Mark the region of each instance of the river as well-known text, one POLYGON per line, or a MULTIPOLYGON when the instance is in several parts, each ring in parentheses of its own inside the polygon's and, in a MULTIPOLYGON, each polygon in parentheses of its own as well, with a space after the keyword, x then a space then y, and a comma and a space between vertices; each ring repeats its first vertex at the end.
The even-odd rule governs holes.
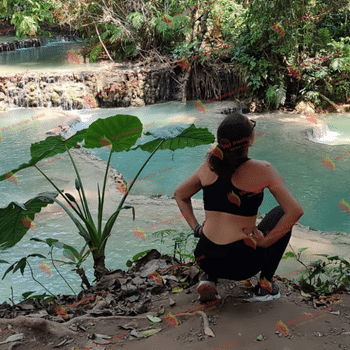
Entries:
MULTIPOLYGON (((310 134, 314 125, 301 116, 291 113, 261 113, 248 116, 257 121, 255 145, 250 149, 250 158, 268 160, 277 168, 288 186, 302 205, 305 212, 299 223, 324 231, 341 232, 350 233, 349 214, 340 210, 338 204, 342 199, 350 203, 348 176, 350 165, 349 143, 350 139, 350 113, 330 114, 320 118, 324 124, 313 140, 310 134), (334 172, 321 161, 327 157, 335 164, 334 172)), ((1 154, 0 172, 3 173, 28 160, 30 144, 42 138, 46 130, 57 127, 58 114, 63 113, 60 109, 16 108, 0 114, 1 154)), ((130 114, 139 117, 142 123, 147 126, 147 130, 169 124, 194 124, 198 127, 207 127, 213 134, 224 116, 216 111, 221 107, 220 103, 208 103, 206 114, 196 109, 192 100, 186 103, 171 102, 137 108, 116 108, 64 111, 69 115, 77 115, 82 119, 71 128, 77 130, 88 125, 95 120, 117 114, 130 114)), ((172 196, 176 186, 189 176, 199 167, 211 145, 207 145, 194 148, 188 148, 174 152, 168 151, 158 151, 140 175, 132 190, 132 194, 145 196, 158 195, 172 196)), ((124 215, 116 222, 115 231, 122 232, 111 238, 106 253, 106 263, 108 267, 125 269, 125 262, 139 251, 159 247, 159 241, 150 237, 146 242, 136 241, 132 231, 135 226, 145 228, 158 220, 159 213, 149 212, 147 217, 138 216, 134 222, 124 215)), ((13 263, 27 253, 47 253, 43 245, 28 240, 32 236, 55 237, 77 247, 82 242, 69 220, 47 220, 39 221, 35 232, 31 232, 14 248, 1 253, 1 258, 13 263)), ((52 188, 35 169, 18 174, 18 186, 6 180, 0 183, 1 195, 0 206, 5 207, 12 201, 25 202, 34 195, 52 188)), ((117 153, 113 156, 111 165, 121 173, 130 182, 149 154, 138 149, 138 151, 117 153)), ((15 299, 19 298, 20 294, 27 290, 43 291, 31 278, 28 270, 23 275, 10 273, 0 287, 0 301, 4 301, 10 294, 10 285, 14 290, 15 299)), ((74 177, 71 167, 66 156, 62 156, 42 165, 62 188, 74 177)), ((41 273, 39 267, 40 259, 34 260, 35 271, 48 288, 58 293, 70 293, 68 287, 56 277, 52 278, 41 273)), ((265 199, 258 212, 265 213, 277 204, 272 195, 265 190, 265 199)), ((69 272, 69 268, 63 268, 67 279, 77 291, 79 282, 75 275, 69 272)), ((89 151, 103 160, 107 159, 108 151, 103 148, 89 151)), ((92 278, 91 260, 86 266, 88 276, 92 278)), ((1 265, 0 274, 5 271, 7 265, 1 265)), ((193 198, 202 199, 202 191, 193 198)), ((16 69, 9 65, 6 70, 16 69)), ((170 252, 170 247, 162 250, 170 252)))

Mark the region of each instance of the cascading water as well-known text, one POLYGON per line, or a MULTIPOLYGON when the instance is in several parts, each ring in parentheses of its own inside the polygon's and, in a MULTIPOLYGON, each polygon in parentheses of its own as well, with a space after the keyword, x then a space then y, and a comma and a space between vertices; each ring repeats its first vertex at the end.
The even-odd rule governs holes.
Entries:
POLYGON ((319 122, 317 126, 313 127, 311 130, 307 130, 307 135, 309 139, 310 140, 317 143, 331 143, 337 140, 337 137, 340 135, 339 132, 331 131, 328 126, 325 122, 319 122))
POLYGON ((349 113, 342 113, 340 114, 334 113, 332 114, 323 115, 322 119, 323 120, 319 119, 316 126, 314 126, 311 130, 307 130, 307 136, 309 140, 319 144, 334 146, 341 145, 346 145, 350 144, 350 124, 349 113))

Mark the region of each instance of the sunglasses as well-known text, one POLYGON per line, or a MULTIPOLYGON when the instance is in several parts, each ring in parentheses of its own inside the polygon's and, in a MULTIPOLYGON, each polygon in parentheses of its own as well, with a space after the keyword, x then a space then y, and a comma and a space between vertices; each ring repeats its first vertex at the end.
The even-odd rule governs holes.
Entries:
POLYGON ((256 124, 256 121, 254 120, 250 120, 253 124, 253 126, 251 130, 251 131, 255 128, 256 124))

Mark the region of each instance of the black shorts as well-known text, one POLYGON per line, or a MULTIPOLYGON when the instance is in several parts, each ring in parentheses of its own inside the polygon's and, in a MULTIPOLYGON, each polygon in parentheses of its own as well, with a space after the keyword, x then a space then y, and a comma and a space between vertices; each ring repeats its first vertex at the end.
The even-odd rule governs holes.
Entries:
MULTIPOLYGON (((204 234, 200 235, 200 239, 195 249, 194 253, 195 259, 204 255, 204 258, 199 259, 198 263, 203 271, 207 273, 212 281, 216 282, 218 278, 230 279, 239 281, 247 279, 255 275, 260 271, 269 280, 272 278, 288 243, 291 236, 291 230, 284 236, 271 246, 267 248, 256 247, 256 249, 247 245, 243 240, 240 240, 229 244, 221 245, 215 243, 209 240, 204 234)), ((269 212, 264 218, 258 226, 259 230, 264 233, 273 229, 284 214, 283 209, 279 206, 269 212)))

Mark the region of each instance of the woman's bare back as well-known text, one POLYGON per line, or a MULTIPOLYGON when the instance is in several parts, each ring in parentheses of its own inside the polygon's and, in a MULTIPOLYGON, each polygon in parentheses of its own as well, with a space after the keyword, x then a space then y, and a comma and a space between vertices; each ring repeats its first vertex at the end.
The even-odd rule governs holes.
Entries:
MULTIPOLYGON (((217 244, 228 244, 242 239, 247 237, 243 232, 243 228, 254 229, 256 222, 256 216, 243 216, 231 214, 224 212, 210 211, 206 210, 206 219, 203 231, 206 237, 213 242, 217 244)), ((264 161, 254 160, 250 160, 242 164, 232 176, 231 181, 234 186, 239 189, 242 195, 248 192, 253 192, 257 194, 263 192, 263 189, 268 186, 269 180, 267 177, 265 167, 271 163, 264 161)), ((208 162, 204 163, 199 172, 200 181, 203 187, 211 185, 218 179, 218 175, 211 171, 208 162)))

